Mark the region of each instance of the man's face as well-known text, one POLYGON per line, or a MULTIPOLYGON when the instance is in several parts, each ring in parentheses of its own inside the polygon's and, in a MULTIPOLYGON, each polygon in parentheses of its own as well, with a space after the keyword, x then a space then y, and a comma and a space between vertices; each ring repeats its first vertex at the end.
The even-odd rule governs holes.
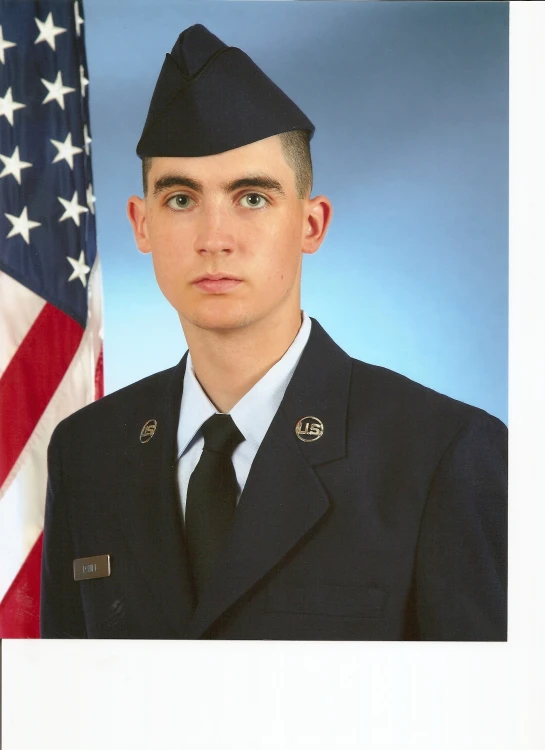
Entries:
POLYGON ((279 139, 274 136, 237 149, 207 157, 154 157, 148 177, 148 193, 145 199, 131 197, 128 209, 139 250, 152 253, 156 278, 163 293, 177 311, 182 323, 204 329, 227 330, 244 327, 268 317, 280 324, 284 317, 299 313, 302 252, 315 252, 325 233, 323 199, 303 200, 297 197, 294 172, 285 160, 279 139))

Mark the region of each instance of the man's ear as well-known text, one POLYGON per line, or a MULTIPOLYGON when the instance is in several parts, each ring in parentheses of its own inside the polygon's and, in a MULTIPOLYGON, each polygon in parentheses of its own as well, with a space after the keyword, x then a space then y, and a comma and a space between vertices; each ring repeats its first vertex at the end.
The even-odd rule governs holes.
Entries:
POLYGON ((133 194, 128 200, 127 209, 127 214, 132 226, 135 239, 137 246, 140 252, 145 254, 151 252, 151 245, 149 240, 147 228, 146 207, 145 200, 133 194))
POLYGON ((320 195, 312 199, 308 199, 305 218, 305 224, 302 245, 302 252, 308 254, 315 253, 319 248, 324 238, 330 223, 332 216, 332 204, 326 196, 320 195))

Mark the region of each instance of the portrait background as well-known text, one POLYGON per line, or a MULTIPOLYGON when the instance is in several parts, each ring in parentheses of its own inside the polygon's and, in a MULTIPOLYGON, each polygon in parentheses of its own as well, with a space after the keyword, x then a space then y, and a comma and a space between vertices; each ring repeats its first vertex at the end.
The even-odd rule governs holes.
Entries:
POLYGON ((85 26, 90 84, 92 150, 99 248, 103 269, 105 321, 105 376, 107 393, 177 362, 186 348, 178 317, 157 288, 150 257, 139 255, 125 211, 129 194, 142 194, 140 164, 135 152, 157 75, 179 32, 191 24, 202 23, 229 45, 240 46, 305 111, 317 128, 311 144, 315 174, 314 194, 325 193, 334 203, 333 223, 318 254, 304 258, 302 305, 351 356, 390 368, 439 391, 482 408, 507 422, 508 184, 508 3, 368 3, 184 2, 165 0, 153 7, 148 0, 88 1, 85 26))

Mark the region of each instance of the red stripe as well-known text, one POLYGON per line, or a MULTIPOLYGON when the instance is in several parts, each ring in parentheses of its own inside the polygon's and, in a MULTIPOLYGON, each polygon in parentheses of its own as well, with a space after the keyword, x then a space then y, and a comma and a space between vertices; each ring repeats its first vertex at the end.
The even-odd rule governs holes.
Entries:
POLYGON ((39 638, 40 576, 43 534, 41 534, 18 573, 14 581, 0 604, 0 638, 39 638))
POLYGON ((0 381, 0 434, 2 438, 2 450, 0 454, 0 487, 5 480, 30 437, 46 407, 60 383, 77 350, 83 334, 83 328, 69 316, 47 303, 38 316, 10 362, 0 381))
POLYGON ((104 384, 103 351, 102 345, 100 351, 97 361, 95 372, 95 401, 104 396, 104 384))

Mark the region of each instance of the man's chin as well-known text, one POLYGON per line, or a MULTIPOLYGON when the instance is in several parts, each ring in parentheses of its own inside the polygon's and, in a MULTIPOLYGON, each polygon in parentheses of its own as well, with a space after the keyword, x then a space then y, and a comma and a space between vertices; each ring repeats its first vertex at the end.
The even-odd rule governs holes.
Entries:
POLYGON ((204 331, 228 332, 242 329, 248 327, 253 322, 254 317, 242 311, 222 311, 206 312, 200 311, 201 312, 186 315, 179 313, 180 320, 183 327, 186 324, 204 331))

